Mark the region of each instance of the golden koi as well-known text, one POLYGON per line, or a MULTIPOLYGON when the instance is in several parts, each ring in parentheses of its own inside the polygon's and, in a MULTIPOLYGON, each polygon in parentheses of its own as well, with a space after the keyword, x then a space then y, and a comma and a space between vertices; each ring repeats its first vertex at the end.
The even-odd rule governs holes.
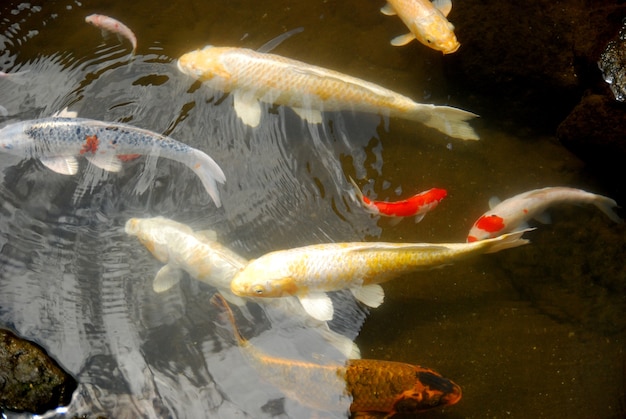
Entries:
POLYGON ((468 234, 467 241, 473 242, 490 238, 519 229, 525 228, 527 221, 534 218, 541 222, 550 223, 549 215, 544 211, 551 206, 566 203, 582 203, 593 204, 612 220, 617 223, 624 222, 612 209, 618 205, 613 199, 574 188, 562 187, 546 187, 546 188, 528 191, 500 202, 496 197, 489 200, 490 209, 475 222, 468 234))
POLYGON ((111 17, 99 14, 93 14, 85 17, 85 22, 89 23, 105 31, 109 31, 125 38, 131 43, 132 47, 131 55, 135 54, 137 46, 137 40, 135 35, 130 28, 121 22, 111 17))
POLYGON ((311 316, 320 320, 332 320, 334 310, 331 301, 325 292, 345 289, 349 289, 358 300, 370 307, 377 307, 383 302, 384 294, 380 283, 385 282, 403 273, 440 267, 477 254, 490 253, 527 244, 528 240, 520 238, 528 229, 484 241, 469 243, 430 244, 426 243, 386 243, 382 242, 360 243, 336 243, 312 245, 293 249, 271 252, 249 262, 231 281, 231 290, 235 295, 273 298, 294 295, 298 297, 304 308, 311 316))
POLYGON ((468 140, 479 140, 477 134, 467 122, 478 115, 453 107, 418 103, 407 97, 372 83, 331 70, 315 66, 277 55, 241 48, 208 46, 203 49, 190 52, 180 57, 177 64, 180 71, 199 79, 215 89, 233 93, 235 111, 245 124, 254 127, 259 124, 261 117, 261 102, 290 106, 300 117, 313 123, 320 123, 322 119, 321 111, 353 110, 361 112, 385 114, 395 117, 417 121, 452 137, 468 140))
POLYGON ((401 35, 391 40, 391 44, 395 46, 402 46, 416 39, 421 43, 435 50, 448 54, 456 52, 460 46, 454 33, 454 27, 446 18, 451 10, 452 6, 451 0, 435 0, 431 2, 430 0, 387 0, 387 4, 381 9, 382 13, 388 15, 398 15, 410 31, 408 34, 401 35))
POLYGON ((225 301, 217 295, 211 301, 226 312, 242 353, 248 362, 259 374, 265 380, 277 387, 288 397, 308 407, 322 411, 348 411, 359 414, 372 413, 386 414, 388 418, 396 413, 415 413, 438 407, 456 404, 462 397, 461 387, 430 369, 400 362, 356 359, 349 359, 345 365, 339 364, 322 365, 311 362, 274 357, 259 350, 243 337, 237 328, 233 314, 225 301))

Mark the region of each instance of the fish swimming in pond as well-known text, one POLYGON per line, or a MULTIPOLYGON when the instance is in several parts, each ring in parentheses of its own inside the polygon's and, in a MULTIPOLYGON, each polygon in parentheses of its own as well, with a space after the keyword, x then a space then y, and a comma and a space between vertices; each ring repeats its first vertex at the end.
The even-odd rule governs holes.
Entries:
POLYGON ((225 301, 217 295, 211 301, 226 312, 233 329, 235 337, 247 362, 256 370, 263 379, 277 387, 288 397, 306 406, 321 411, 349 412, 356 414, 383 414, 390 417, 397 413, 415 413, 431 409, 456 404, 461 398, 462 393, 460 387, 433 370, 409 364, 398 362, 361 359, 350 359, 344 364, 335 363, 322 365, 312 362, 275 357, 262 351, 243 338, 237 328, 233 314, 225 301))
POLYGON ((216 183, 225 183, 225 175, 217 163, 210 157, 201 151, 188 146, 173 139, 153 132, 126 124, 114 122, 106 122, 82 118, 50 117, 11 124, 0 129, 0 151, 20 157, 39 159, 46 167, 60 174, 73 175, 78 171, 77 156, 85 157, 89 162, 104 170, 116 172, 121 169, 122 161, 127 160, 128 156, 143 155, 156 155, 184 164, 196 174, 217 206, 221 205, 216 183))
POLYGON ((492 198, 489 203, 491 209, 477 219, 468 234, 467 241, 473 242, 495 237, 505 233, 525 228, 527 221, 534 218, 541 222, 546 223, 550 222, 546 209, 551 206, 566 203, 580 203, 593 204, 613 221, 619 223, 624 222, 612 209, 618 205, 613 199, 574 188, 564 187, 548 187, 544 188, 528 191, 500 202, 497 198, 492 198))
POLYGON ((127 39, 131 43, 132 47, 131 55, 135 54, 137 46, 137 40, 135 35, 131 29, 121 22, 111 17, 99 14, 91 14, 85 18, 85 22, 89 23, 102 30, 114 33, 127 39))
POLYGON ((473 113, 452 107, 418 103, 407 97, 372 83, 331 70, 319 67, 277 55, 241 48, 208 46, 203 49, 190 52, 180 57, 177 64, 180 71, 201 80, 214 89, 233 93, 235 111, 245 124, 254 127, 260 123, 262 109, 260 102, 289 106, 302 118, 313 123, 320 123, 322 118, 321 112, 346 110, 382 114, 417 121, 452 137, 468 140, 478 140, 477 134, 467 121, 476 117, 473 113))
POLYGON ((452 8, 451 0, 435 0, 431 2, 430 0, 387 0, 387 4, 381 9, 382 13, 388 15, 398 15, 410 32, 392 39, 391 44, 395 46, 402 46, 416 39, 421 43, 431 48, 442 52, 448 54, 456 52, 460 46, 454 33, 454 26, 446 19, 452 8))
POLYGON ((271 252, 249 262, 234 278, 231 283, 231 289, 235 295, 271 298, 294 295, 298 297, 304 308, 312 317, 321 320, 331 320, 334 312, 332 302, 325 292, 345 289, 350 289, 356 299, 371 307, 378 307, 384 299, 382 287, 378 284, 389 280, 403 273, 440 267, 477 254, 492 253, 526 244, 527 240, 520 238, 526 230, 488 240, 471 243, 432 244, 424 243, 400 243, 366 242, 320 244, 285 250, 271 252))
POLYGON ((392 218, 393 222, 398 222, 404 218, 409 217, 415 217, 415 223, 420 222, 427 213, 434 209, 447 195, 447 191, 439 188, 435 188, 422 192, 404 200, 390 202, 388 201, 379 201, 371 200, 362 193, 360 189, 352 178, 349 179, 354 186, 357 198, 362 204, 367 211, 373 214, 392 218))
MULTIPOLYGON (((149 218, 130 218, 125 225, 125 231, 128 235, 135 236, 152 254, 156 259, 165 264, 158 272, 153 282, 154 292, 161 293, 167 291, 181 280, 183 271, 187 272, 191 277, 214 287, 231 303, 241 307, 245 305, 246 300, 236 296, 230 291, 230 283, 235 274, 245 266, 248 261, 240 255, 218 242, 215 231, 195 231, 188 225, 160 216, 149 218)), ((328 342, 348 357, 360 358, 359 348, 349 339, 331 330, 326 323, 314 320, 305 313, 297 301, 293 302, 288 299, 273 301, 265 299, 252 299, 268 310, 274 310, 287 316, 301 318, 308 329, 314 329, 328 342)))

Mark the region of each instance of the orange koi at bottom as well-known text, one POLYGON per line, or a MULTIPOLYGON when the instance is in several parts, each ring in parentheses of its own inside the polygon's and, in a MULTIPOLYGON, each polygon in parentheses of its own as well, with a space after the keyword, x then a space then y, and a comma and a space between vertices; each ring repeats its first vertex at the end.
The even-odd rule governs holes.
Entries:
POLYGON ((349 178, 355 189, 357 197, 367 211, 373 214, 394 218, 397 222, 406 217, 415 216, 415 223, 420 222, 427 213, 435 208, 447 195, 447 191, 443 189, 433 188, 415 195, 407 199, 393 202, 371 200, 363 194, 353 179, 349 178))
POLYGON ((384 414, 389 417, 397 413, 415 413, 457 403, 462 397, 461 387, 430 369, 400 362, 360 359, 350 359, 344 364, 332 364, 322 365, 311 362, 274 357, 264 353, 256 348, 240 334, 236 326, 233 314, 223 297, 217 294, 210 300, 226 312, 241 350, 250 365, 254 367, 261 377, 278 388, 287 396, 310 408, 322 411, 349 411, 356 414, 384 414))

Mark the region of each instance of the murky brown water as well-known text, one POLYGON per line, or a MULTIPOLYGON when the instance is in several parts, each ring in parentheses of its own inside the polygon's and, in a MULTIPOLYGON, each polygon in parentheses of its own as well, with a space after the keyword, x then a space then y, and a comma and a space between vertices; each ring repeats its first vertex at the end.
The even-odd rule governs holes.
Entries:
MULTIPOLYGON (((74 412, 119 415, 121 405, 134 414, 167 417, 305 417, 311 413, 288 402, 286 408, 267 409, 282 396, 242 364, 235 347, 220 331, 205 304, 212 290, 189 279, 171 293, 155 296, 150 283, 160 264, 120 229, 130 216, 164 215, 200 228, 216 229, 225 243, 250 259, 270 250, 320 242, 366 240, 442 242, 464 241, 472 222, 486 210, 490 196, 506 198, 529 189, 566 184, 600 193, 611 189, 585 173, 583 164, 548 136, 521 136, 517 130, 503 131, 499 122, 483 118, 475 123, 481 142, 454 141, 412 122, 392 120, 387 125, 375 118, 347 113, 328 117, 342 126, 332 136, 300 122, 283 108, 255 133, 241 127, 228 100, 216 106, 211 93, 177 71, 173 62, 180 54, 210 44, 256 48, 285 31, 302 25, 304 31, 281 44, 274 52, 373 81, 424 102, 468 107, 442 74, 441 58, 416 43, 403 48, 390 47, 389 39, 405 30, 398 19, 381 15, 378 4, 353 1, 210 1, 167 2, 67 1, 0 5, 0 71, 30 70, 24 84, 0 79, 0 104, 8 110, 4 123, 46 116, 66 106, 85 117, 129 123, 173 136, 210 154, 225 170, 228 182, 221 190, 225 208, 216 211, 188 173, 174 165, 159 168, 153 187, 141 195, 133 191, 140 179, 141 165, 135 165, 121 176, 108 175, 102 185, 86 175, 73 180, 50 175, 41 165, 0 156, 3 170, 1 232, 0 321, 42 344, 85 384, 81 404, 74 412), (449 196, 418 225, 407 219, 396 226, 368 217, 350 200, 345 175, 357 176, 382 201, 437 186, 448 189, 449 196), (84 23, 84 16, 96 12, 116 17, 132 28, 138 39, 137 58, 128 66, 128 43, 103 38, 98 30, 84 23)), ((623 275, 624 227, 614 225, 594 208, 570 207, 553 210, 553 223, 529 234, 531 246, 485 256, 430 272, 408 275, 385 284, 386 302, 370 313, 357 340, 364 357, 408 362, 433 368, 463 387, 463 399, 455 406, 419 415, 424 417, 483 418, 614 418, 625 416, 624 297, 623 275), (610 278, 589 276, 598 268, 610 278)), ((260 325, 245 325, 249 337, 270 327, 260 316, 260 325)), ((344 317, 349 333, 355 334, 361 321, 344 317)), ((303 350, 296 334, 292 346, 303 350)))

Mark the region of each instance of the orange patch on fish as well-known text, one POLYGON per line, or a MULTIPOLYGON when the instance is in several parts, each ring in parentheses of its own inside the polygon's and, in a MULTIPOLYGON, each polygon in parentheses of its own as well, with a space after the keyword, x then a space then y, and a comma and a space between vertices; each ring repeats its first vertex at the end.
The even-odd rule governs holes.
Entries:
POLYGON ((475 225, 480 229, 486 231, 490 233, 494 233, 504 229, 505 226, 503 218, 495 214, 487 215, 480 217, 477 221, 475 225))
POLYGON ((131 161, 136 159, 142 156, 141 154, 121 154, 116 156, 120 161, 125 162, 131 161))
POLYGON ((86 136, 86 138, 80 151, 80 154, 90 153, 95 154, 95 153, 98 149, 99 145, 99 139, 94 135, 92 136, 86 136))

